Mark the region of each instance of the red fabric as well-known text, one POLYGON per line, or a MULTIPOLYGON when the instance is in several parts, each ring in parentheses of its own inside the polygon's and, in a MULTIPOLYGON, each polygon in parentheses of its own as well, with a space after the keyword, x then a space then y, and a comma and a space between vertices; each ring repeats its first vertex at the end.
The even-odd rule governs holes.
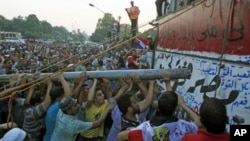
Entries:
POLYGON ((143 141, 142 130, 131 130, 130 132, 129 130, 128 137, 128 141, 143 141))
POLYGON ((198 134, 189 134, 183 137, 182 140, 183 141, 229 141, 230 139, 230 135, 226 133, 216 135, 214 134, 208 133, 207 131, 203 129, 199 129, 197 133, 198 134))
POLYGON ((127 60, 129 64, 130 63, 134 63, 136 61, 135 57, 131 56, 128 56, 127 60))

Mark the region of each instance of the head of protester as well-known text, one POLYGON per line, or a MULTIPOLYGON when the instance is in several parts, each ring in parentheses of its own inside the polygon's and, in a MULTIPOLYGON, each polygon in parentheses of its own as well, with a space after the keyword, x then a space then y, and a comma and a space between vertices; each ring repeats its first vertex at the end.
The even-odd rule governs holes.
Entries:
POLYGON ((214 98, 208 98, 204 100, 205 101, 201 104, 200 111, 200 120, 202 124, 204 127, 204 129, 199 129, 197 133, 195 134, 190 134, 184 137, 183 137, 182 141, 200 140, 204 140, 204 139, 208 140, 219 141, 229 141, 229 135, 230 134, 226 133, 226 124, 228 123, 228 119, 225 105, 218 99, 214 98))
POLYGON ((75 99, 71 97, 65 97, 60 101, 59 105, 60 109, 66 114, 73 115, 75 115, 79 112, 80 106, 77 102, 77 99, 75 99))

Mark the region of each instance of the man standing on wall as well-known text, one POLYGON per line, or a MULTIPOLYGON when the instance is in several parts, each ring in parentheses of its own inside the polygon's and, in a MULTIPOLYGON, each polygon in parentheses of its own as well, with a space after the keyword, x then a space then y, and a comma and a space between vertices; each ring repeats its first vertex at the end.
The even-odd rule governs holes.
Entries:
POLYGON ((131 21, 131 26, 132 36, 135 36, 137 31, 138 22, 138 18, 140 11, 138 7, 136 6, 134 6, 134 2, 132 0, 131 2, 131 6, 132 7, 128 8, 125 9, 131 21))
POLYGON ((165 16, 166 8, 169 4, 167 0, 156 0, 155 5, 156 3, 157 17, 158 18, 159 18, 163 16, 164 14, 165 16), (163 6, 163 2, 164 4, 164 9, 163 6))

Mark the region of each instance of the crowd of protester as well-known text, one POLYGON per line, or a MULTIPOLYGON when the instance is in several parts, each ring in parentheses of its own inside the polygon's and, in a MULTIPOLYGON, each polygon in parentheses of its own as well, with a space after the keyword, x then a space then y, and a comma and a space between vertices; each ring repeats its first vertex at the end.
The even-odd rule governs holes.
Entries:
POLYGON ((0 126, 2 141, 22 141, 26 140, 37 141, 120 141, 126 140, 133 141, 145 140, 146 141, 163 140, 180 141, 178 140, 190 141, 204 138, 212 140, 229 140, 229 136, 225 131, 225 126, 227 122, 226 110, 224 105, 217 100, 212 98, 204 101, 200 109, 200 115, 192 111, 185 103, 183 97, 174 92, 178 85, 178 80, 171 80, 167 73, 162 73, 162 79, 165 84, 165 90, 158 85, 157 79, 149 80, 144 80, 137 76, 126 76, 114 81, 103 79, 89 79, 82 72, 77 78, 70 80, 66 80, 63 76, 63 69, 68 67, 67 71, 100 71, 138 69, 146 69, 151 68, 149 59, 150 55, 147 51, 134 49, 125 43, 121 44, 119 48, 107 51, 105 51, 116 44, 106 44, 102 47, 88 47, 84 45, 60 44, 48 44, 28 43, 26 44, 1 44, 1 74, 12 74, 8 84, 2 84, 2 89, 0 93, 0 98, 7 96, 11 96, 0 100, 1 114, 0 126), (174 115, 178 105, 182 108, 189 114, 192 121, 187 121, 183 119, 178 119, 174 115), (38 83, 33 75, 25 75, 28 73, 33 74, 39 72, 47 72, 54 73, 54 78, 45 74, 38 83), (88 61, 73 67, 73 65, 101 52, 105 52, 97 57, 92 58, 88 61))

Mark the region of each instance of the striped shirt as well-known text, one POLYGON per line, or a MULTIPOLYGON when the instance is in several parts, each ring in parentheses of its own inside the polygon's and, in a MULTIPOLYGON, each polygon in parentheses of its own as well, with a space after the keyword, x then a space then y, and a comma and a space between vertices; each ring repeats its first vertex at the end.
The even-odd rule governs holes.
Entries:
POLYGON ((43 102, 42 103, 33 107, 26 109, 24 116, 23 130, 24 130, 31 135, 32 139, 32 141, 40 141, 41 139, 41 133, 43 128, 44 130, 45 124, 44 126, 44 121, 46 110, 47 110, 43 102))

